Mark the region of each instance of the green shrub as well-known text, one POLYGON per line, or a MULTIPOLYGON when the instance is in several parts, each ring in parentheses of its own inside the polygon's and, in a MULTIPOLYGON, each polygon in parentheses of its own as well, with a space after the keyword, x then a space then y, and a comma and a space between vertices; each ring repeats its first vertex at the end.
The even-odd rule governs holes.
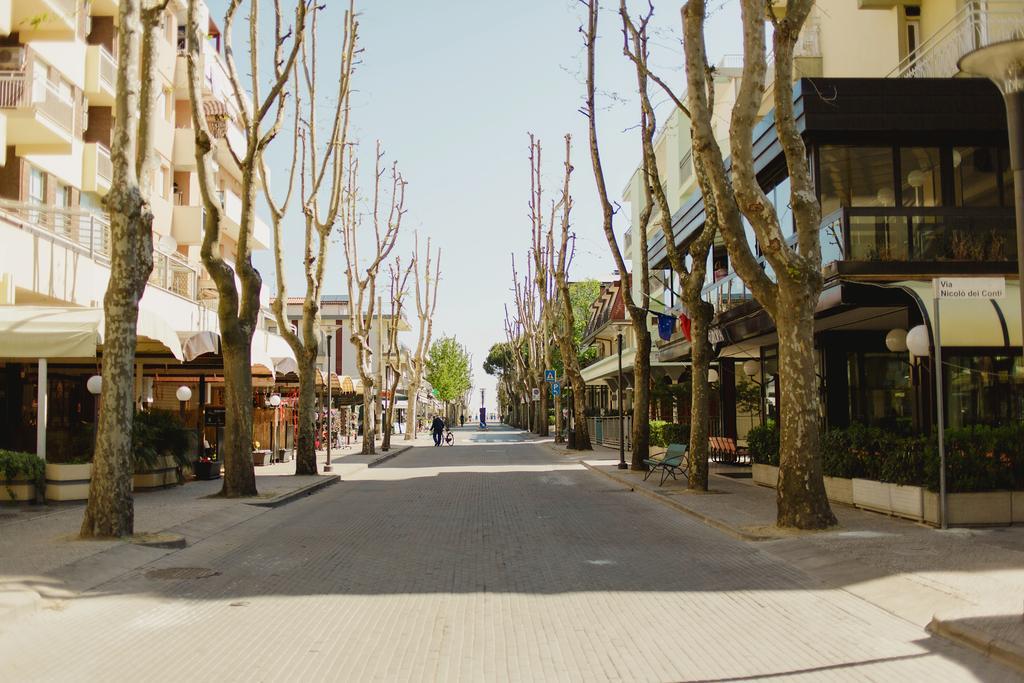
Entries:
POLYGON ((133 419, 133 453, 136 469, 156 469, 160 458, 165 455, 173 457, 178 466, 188 466, 192 458, 191 432, 174 413, 167 411, 138 412, 133 419))
MULTIPOLYGON (((1006 427, 977 426, 947 429, 945 443, 947 470, 947 491, 952 492, 972 492, 1017 489, 1024 489, 1024 480, 1018 475, 1024 449, 1022 429, 1015 425, 1006 427)), ((937 443, 933 440, 929 444, 925 482, 929 489, 935 491, 939 490, 939 461, 937 443)))
POLYGON ((668 423, 666 421, 656 420, 651 420, 649 423, 650 436, 649 434, 650 445, 663 447, 667 445, 664 432, 665 427, 668 423))
POLYGON ((686 423, 667 423, 663 430, 666 445, 671 444, 689 444, 690 438, 690 424, 686 423))
MULTIPOLYGON (((45 462, 35 454, 15 451, 0 450, 0 473, 7 482, 17 479, 26 478, 34 483, 38 492, 42 492, 45 487, 45 462)), ((7 484, 6 488, 8 496, 13 500, 15 496, 14 490, 7 484)))
POLYGON ((779 465, 779 434, 778 429, 774 422, 769 422, 768 424, 752 428, 747 435, 748 446, 753 463, 777 466, 779 465))

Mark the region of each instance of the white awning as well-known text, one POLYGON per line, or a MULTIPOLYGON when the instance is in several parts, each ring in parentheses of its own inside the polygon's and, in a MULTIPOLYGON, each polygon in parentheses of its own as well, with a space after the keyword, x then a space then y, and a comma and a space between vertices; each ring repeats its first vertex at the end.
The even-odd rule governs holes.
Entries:
POLYGON ((290 358, 282 358, 282 359, 275 361, 275 372, 279 375, 298 374, 298 369, 297 360, 290 358))
POLYGON ((185 361, 191 361, 198 357, 207 353, 218 353, 220 349, 220 337, 217 332, 209 331, 189 331, 178 333, 182 343, 183 352, 185 361))
MULTIPOLYGON (((944 299, 940 301, 941 343, 943 347, 1020 347, 1022 342, 1020 308, 1020 290, 1018 282, 1005 282, 1005 298, 997 300, 962 300, 944 299)), ((934 339, 933 302, 933 287, 931 281, 903 281, 890 285, 907 291, 917 302, 934 339)))
MULTIPOLYGON (((36 306, 0 306, 0 358, 36 359, 41 358, 95 358, 102 343, 105 329, 103 308, 79 308, 36 306)), ((185 359, 178 334, 160 317, 144 309, 140 309, 136 328, 140 350, 169 353, 180 361, 185 359)))

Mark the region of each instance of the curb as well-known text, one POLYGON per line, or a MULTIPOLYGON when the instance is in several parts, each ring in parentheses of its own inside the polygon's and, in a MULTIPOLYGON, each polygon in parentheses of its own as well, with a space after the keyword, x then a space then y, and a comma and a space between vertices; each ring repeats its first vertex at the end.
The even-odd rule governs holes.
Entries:
POLYGON ((368 468, 372 468, 384 463, 414 447, 413 445, 407 445, 402 447, 394 448, 381 457, 371 462, 367 466, 368 468))
POLYGON ((946 620, 933 616, 931 622, 927 625, 926 630, 932 633, 977 651, 991 659, 1013 668, 1019 672, 1024 673, 1024 649, 1020 645, 991 636, 984 631, 973 626, 953 620, 946 620))
POLYGON ((695 511, 665 496, 641 487, 634 486, 632 483, 614 475, 606 472, 599 468, 579 460, 587 469, 600 474, 636 492, 689 515, 710 526, 736 539, 746 541, 758 541, 777 540, 772 537, 753 534, 724 523, 704 514, 695 511))
POLYGON ((337 483, 340 479, 340 475, 334 474, 328 475, 321 475, 321 479, 305 486, 273 498, 267 500, 259 501, 246 502, 247 505, 259 507, 276 508, 291 502, 301 497, 310 495, 326 487, 337 483))

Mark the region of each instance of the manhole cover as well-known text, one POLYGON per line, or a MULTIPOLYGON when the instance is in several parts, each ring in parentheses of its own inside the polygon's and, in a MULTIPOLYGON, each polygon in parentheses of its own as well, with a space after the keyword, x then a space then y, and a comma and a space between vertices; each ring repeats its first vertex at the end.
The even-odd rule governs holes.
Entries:
POLYGON ((170 580, 201 579, 219 575, 221 573, 211 569, 195 567, 174 567, 172 568, 156 569, 146 572, 146 577, 152 579, 170 580))

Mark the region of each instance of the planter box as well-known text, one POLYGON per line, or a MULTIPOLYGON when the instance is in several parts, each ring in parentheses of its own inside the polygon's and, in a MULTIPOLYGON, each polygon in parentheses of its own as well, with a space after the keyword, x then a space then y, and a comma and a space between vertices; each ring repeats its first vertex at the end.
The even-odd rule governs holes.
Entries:
POLYGON ((0 474, 0 502, 32 502, 36 500, 36 487, 34 482, 28 479, 23 473, 19 473, 15 478, 9 481, 0 474))
POLYGON ((271 464, 271 452, 268 450, 254 450, 252 454, 254 466, 263 466, 271 464))
POLYGON ((778 484, 778 467, 774 466, 754 463, 752 466, 752 477, 755 483, 772 488, 776 488, 778 484))
POLYGON ((1024 491, 1014 491, 1012 494, 1012 503, 1011 518, 1013 523, 1024 523, 1024 491))
POLYGON ((160 488, 178 484, 178 478, 177 467, 173 458, 169 456, 163 456, 158 462, 156 467, 152 469, 140 471, 135 473, 133 479, 133 484, 135 489, 145 489, 160 488))
POLYGON ((200 461, 193 461, 192 466, 197 480, 212 480, 220 478, 222 465, 221 461, 204 462, 200 461))
POLYGON ((46 499, 50 501, 79 501, 88 499, 92 468, 92 463, 76 464, 61 464, 47 463, 45 471, 46 481, 46 499))
MULTIPOLYGON (((949 518, 946 523, 950 526, 987 526, 1010 525, 1014 520, 1014 513, 1024 516, 1024 510, 1018 512, 1014 505, 1016 496, 1021 496, 1023 492, 996 491, 992 492, 962 493, 947 493, 947 511, 949 518)), ((925 491, 924 496, 924 519, 931 524, 939 526, 939 493, 925 491)))
POLYGON ((830 501, 837 502, 849 505, 854 504, 852 479, 826 476, 823 478, 827 496, 830 501))
POLYGON ((923 504, 923 488, 914 486, 905 486, 855 478, 852 483, 853 504, 862 508, 921 521, 924 515, 923 504))

